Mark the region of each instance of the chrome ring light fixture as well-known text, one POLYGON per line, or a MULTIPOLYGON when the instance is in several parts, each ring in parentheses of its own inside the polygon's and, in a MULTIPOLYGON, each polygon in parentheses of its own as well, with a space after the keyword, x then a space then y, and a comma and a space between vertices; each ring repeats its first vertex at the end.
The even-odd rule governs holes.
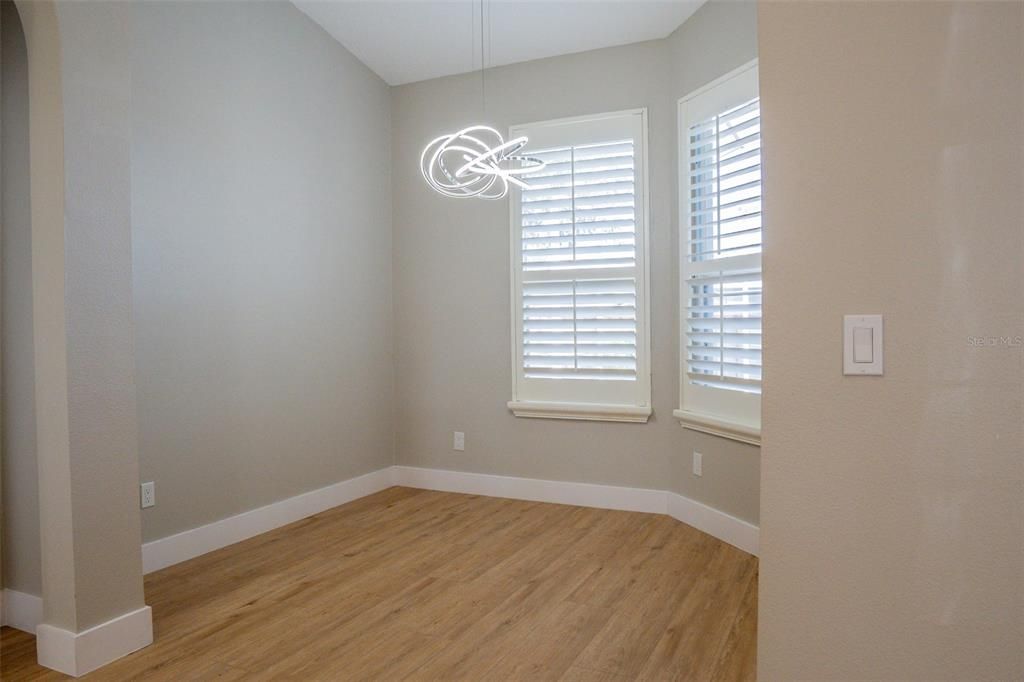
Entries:
POLYGON ((421 156, 421 171, 428 184, 439 193, 451 197, 477 197, 487 199, 501 199, 509 192, 509 183, 528 189, 527 184, 515 176, 541 171, 545 166, 544 162, 535 158, 517 154, 528 142, 528 137, 522 136, 505 142, 500 132, 490 126, 478 125, 465 128, 457 132, 440 136, 426 146, 421 156))
MULTIPOLYGON (((421 172, 428 185, 441 194, 457 198, 476 197, 486 199, 502 199, 508 194, 510 183, 525 189, 529 187, 519 176, 539 172, 545 168, 545 161, 519 153, 529 140, 525 135, 506 142, 499 131, 488 125, 475 125, 435 138, 423 150, 420 161, 421 172)), ((485 110, 484 72, 485 68, 483 19, 484 13, 484 0, 480 0, 481 108, 485 110)))

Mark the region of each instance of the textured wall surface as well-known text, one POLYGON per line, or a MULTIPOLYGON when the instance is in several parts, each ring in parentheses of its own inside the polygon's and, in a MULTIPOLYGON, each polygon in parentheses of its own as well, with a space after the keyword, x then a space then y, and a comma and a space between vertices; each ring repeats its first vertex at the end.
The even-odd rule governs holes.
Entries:
POLYGON ((144 539, 159 538, 389 465, 393 462, 389 91, 386 85, 290 3, 134 3, 132 176, 134 274, 141 479, 156 481, 157 506, 143 512, 144 539))
MULTIPOLYGON (((138 473, 131 300, 130 83, 131 8, 118 2, 58 3, 18 2, 28 66, 28 128, 29 211, 23 174, 15 173, 4 183, 5 205, 13 208, 12 230, 3 234, 13 266, 5 272, 5 304, 11 303, 4 320, 4 363, 14 365, 4 384, 5 419, 17 422, 4 429, 4 469, 14 466, 17 492, 4 502, 15 530, 5 541, 14 590, 45 594, 43 619, 47 625, 76 633, 144 606, 137 493, 138 473)), ((25 163, 25 148, 14 143, 4 156, 4 167, 25 163)), ((4 80, 19 60, 5 40, 4 80)), ((5 109, 25 105, 23 92, 4 103, 5 109)), ((9 2, 3 13, 13 20, 9 2)))
POLYGON ((766 381, 763 452, 759 671, 761 679, 1024 679, 1024 457, 1024 344, 1024 191, 1024 6, 1020 3, 765 3, 760 6, 762 124, 766 150, 766 381), (881 313, 885 316, 885 377, 844 377, 841 373, 842 314, 881 313))
MULTIPOLYGON (((69 486, 73 530, 75 630, 82 630, 143 606, 138 495, 138 450, 132 310, 131 119, 131 7, 119 2, 57 3, 61 42, 64 124, 64 273, 67 346, 67 397, 69 448, 69 486)), ((61 559, 46 556, 53 543, 47 541, 44 527, 43 576, 61 559)), ((52 599, 43 601, 49 623, 52 599)))

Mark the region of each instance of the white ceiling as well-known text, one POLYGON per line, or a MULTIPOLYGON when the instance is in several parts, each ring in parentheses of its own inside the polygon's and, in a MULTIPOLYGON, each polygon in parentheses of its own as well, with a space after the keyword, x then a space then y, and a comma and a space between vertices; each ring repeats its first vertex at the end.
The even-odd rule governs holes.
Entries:
MULTIPOLYGON (((392 86, 480 69, 480 0, 293 0, 294 4, 392 86)), ((484 27, 488 67, 667 37, 706 0, 484 0, 484 27)))

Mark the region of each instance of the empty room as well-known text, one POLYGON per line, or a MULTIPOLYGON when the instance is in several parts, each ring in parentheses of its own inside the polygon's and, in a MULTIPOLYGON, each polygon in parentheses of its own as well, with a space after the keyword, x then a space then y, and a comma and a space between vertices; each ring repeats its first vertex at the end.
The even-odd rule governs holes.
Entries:
POLYGON ((1024 0, 0 0, 0 680, 555 681, 1024 680, 1024 0))

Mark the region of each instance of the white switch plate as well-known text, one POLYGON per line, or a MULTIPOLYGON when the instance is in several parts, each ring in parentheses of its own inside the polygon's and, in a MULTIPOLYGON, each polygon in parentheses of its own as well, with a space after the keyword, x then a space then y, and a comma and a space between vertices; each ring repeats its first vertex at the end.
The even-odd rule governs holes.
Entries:
POLYGON ((141 508, 147 508, 155 506, 155 482, 147 482, 141 484, 140 488, 141 490, 141 508))
POLYGON ((453 438, 453 449, 457 451, 465 451, 465 436, 464 432, 460 432, 456 431, 453 438))
POLYGON ((695 451, 693 454, 693 462, 692 466, 693 474, 698 477, 702 477, 702 460, 703 454, 695 451))
POLYGON ((884 375, 883 356, 883 320, 882 315, 845 315, 843 322, 843 375, 884 375), (871 339, 871 347, 869 352, 862 348, 855 354, 855 337, 859 340, 871 339), (858 361, 870 356, 870 362, 858 361))

